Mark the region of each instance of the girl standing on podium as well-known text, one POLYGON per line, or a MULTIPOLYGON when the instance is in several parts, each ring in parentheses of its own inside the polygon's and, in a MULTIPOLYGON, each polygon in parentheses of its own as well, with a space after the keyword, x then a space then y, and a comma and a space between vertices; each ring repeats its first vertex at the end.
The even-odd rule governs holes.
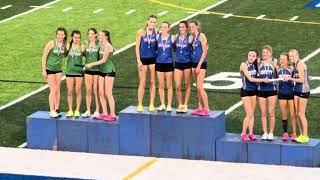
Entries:
POLYGON ((155 67, 159 85, 158 86, 161 105, 157 108, 158 111, 162 111, 166 110, 167 112, 171 112, 172 110, 172 98, 173 94, 172 83, 172 78, 174 69, 173 62, 173 46, 175 39, 176 38, 169 33, 170 25, 168 22, 163 22, 161 25, 161 32, 158 36, 157 38, 158 54, 156 60, 156 67, 155 67), (167 91, 167 96, 168 102, 167 107, 165 104, 165 85, 166 83, 167 91))
POLYGON ((114 51, 111 40, 110 32, 106 30, 102 30, 99 34, 99 39, 101 46, 99 52, 99 59, 101 60, 86 65, 85 67, 87 68, 91 68, 94 66, 100 65, 99 67, 100 71, 99 80, 99 100, 101 104, 103 112, 99 115, 96 117, 99 119, 107 121, 115 121, 116 119, 115 108, 115 103, 112 91, 113 89, 114 79, 116 74, 115 71, 115 65, 113 61, 113 51, 114 51), (109 105, 110 110, 110 114, 108 114, 107 106, 106 97, 109 105))
POLYGON ((149 85, 150 97, 149 111, 151 112, 155 110, 154 106, 155 90, 155 65, 157 53, 157 43, 156 41, 157 31, 156 29, 157 17, 153 15, 148 17, 146 27, 142 28, 137 32, 136 39, 136 46, 135 48, 137 65, 140 81, 138 91, 138 102, 137 111, 142 113, 143 109, 143 100, 145 89, 146 81, 146 77, 148 69, 150 73, 150 81, 149 85))
POLYGON ((256 137, 253 132, 254 120, 254 115, 256 107, 257 84, 259 82, 269 82, 268 79, 261 79, 257 78, 258 67, 257 63, 258 59, 258 51, 254 49, 249 51, 248 54, 247 60, 241 64, 240 68, 240 72, 242 80, 242 87, 240 91, 241 101, 242 99, 244 110, 245 108, 246 114, 246 115, 243 121, 242 131, 241 136, 241 140, 244 141, 256 140, 256 137), (247 129, 249 129, 249 134, 247 134, 247 129))
MULTIPOLYGON (((96 66, 89 69, 85 70, 85 74, 86 98, 86 112, 82 114, 82 117, 89 117, 91 114, 92 91, 93 89, 93 92, 95 100, 95 111, 93 115, 93 117, 97 117, 99 114, 99 105, 98 88, 99 68, 100 67, 96 66)), ((98 61, 99 59, 99 49, 100 47, 99 42, 97 39, 97 30, 94 28, 90 28, 87 33, 88 34, 88 38, 89 40, 84 44, 85 48, 85 56, 86 64, 87 64, 98 61)))
POLYGON ((204 80, 207 67, 206 55, 207 55, 208 48, 207 39, 204 33, 200 32, 200 24, 199 22, 195 20, 191 20, 189 23, 189 27, 190 31, 192 34, 192 45, 193 49, 192 56, 192 74, 193 74, 197 89, 199 103, 199 107, 191 112, 193 115, 208 116, 210 111, 208 101, 208 97, 203 87, 204 80))
POLYGON ((66 73, 67 96, 69 110, 66 115, 66 117, 70 117, 74 116, 76 117, 80 117, 80 108, 82 97, 82 92, 83 74, 84 76, 83 69, 83 61, 82 63, 84 47, 82 46, 80 41, 81 39, 81 32, 78 30, 74 30, 71 34, 72 39, 67 47, 68 51, 68 55, 66 73), (74 112, 73 110, 73 97, 74 89, 75 87, 76 101, 76 108, 74 112))
POLYGON ((188 32, 188 25, 187 21, 181 21, 178 26, 179 26, 179 34, 176 35, 175 45, 176 49, 176 57, 175 62, 174 77, 176 89, 176 94, 179 106, 178 107, 176 111, 177 112, 183 112, 183 113, 187 112, 188 108, 188 104, 191 92, 190 84, 191 74, 191 65, 192 43, 192 39, 189 33, 188 32), (183 103, 182 97, 181 88, 183 77, 184 76, 185 91, 186 91, 185 95, 185 99, 183 103))
MULTIPOLYGON (((287 121, 288 117, 287 113, 287 109, 289 109, 292 129, 293 131, 291 135, 291 140, 295 140, 296 138, 296 122, 294 106, 294 102, 293 87, 294 85, 292 81, 288 81, 282 80, 283 81, 279 81, 278 87, 278 96, 280 108, 282 116, 282 123, 284 134, 283 132, 282 139, 284 141, 288 141, 289 139, 288 130, 287 132, 288 123, 287 121)), ((282 53, 279 60, 280 66, 277 73, 279 78, 289 78, 293 76, 292 69, 294 69, 289 66, 289 58, 288 53, 282 53)))
MULTIPOLYGON (((260 110, 261 114, 261 118, 263 131, 264 132, 261 138, 263 140, 267 140, 272 141, 274 138, 273 134, 275 125, 275 109, 277 97, 277 87, 276 82, 268 83, 262 82, 258 84, 258 93, 257 93, 260 110), (269 126, 270 130, 268 134, 267 121, 267 110, 268 112, 270 121, 269 122, 269 126)), ((272 47, 269 45, 265 45, 262 52, 263 54, 263 58, 259 60, 258 71, 259 78, 263 78, 272 79, 276 77, 277 60, 272 57, 272 47)))
POLYGON ((65 55, 66 51, 67 37, 67 32, 65 28, 61 27, 59 27, 56 31, 56 39, 48 42, 43 52, 42 61, 42 74, 45 79, 48 83, 50 90, 49 99, 50 113, 50 117, 51 117, 55 118, 59 116, 60 90, 61 81, 62 75, 62 60, 65 55))
POLYGON ((305 63, 303 61, 299 60, 299 55, 297 50, 293 49, 289 51, 289 58, 294 67, 293 76, 294 77, 289 77, 285 78, 285 80, 289 80, 295 83, 294 90, 294 102, 296 111, 298 114, 298 124, 301 124, 301 136, 297 137, 296 141, 301 143, 305 143, 309 142, 308 131, 308 123, 306 118, 305 113, 307 107, 308 99, 310 95, 310 86, 308 80, 308 76, 307 67, 305 63))

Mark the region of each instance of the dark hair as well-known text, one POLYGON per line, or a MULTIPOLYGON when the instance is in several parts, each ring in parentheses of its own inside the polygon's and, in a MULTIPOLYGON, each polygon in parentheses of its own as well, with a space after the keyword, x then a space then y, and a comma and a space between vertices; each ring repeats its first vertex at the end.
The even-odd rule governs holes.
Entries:
POLYGON ((110 32, 106 30, 101 30, 102 34, 103 32, 104 34, 108 39, 109 42, 112 46, 111 36, 110 32))
POLYGON ((87 34, 88 34, 90 30, 94 32, 94 34, 97 34, 97 32, 96 28, 95 28, 92 27, 88 29, 87 34))
POLYGON ((155 15, 151 15, 146 19, 149 20, 150 18, 154 18, 157 19, 157 16, 155 15))
POLYGON ((67 32, 66 28, 62 27, 58 27, 56 30, 56 36, 58 33, 58 31, 62 31, 63 32, 65 36, 63 41, 64 45, 67 43, 67 32))
POLYGON ((249 52, 255 52, 257 57, 252 64, 254 65, 256 71, 258 72, 258 55, 259 57, 258 50, 256 49, 250 49, 249 52))
POLYGON ((71 38, 70 45, 70 49, 72 46, 73 40, 73 36, 76 34, 80 35, 81 38, 81 32, 78 30, 73 30, 71 34, 72 40, 71 38))
POLYGON ((179 25, 182 24, 183 24, 187 27, 185 28, 188 28, 188 22, 186 21, 181 21, 180 20, 179 25))
POLYGON ((161 22, 168 25, 168 28, 170 28, 170 23, 166 21, 161 22))
POLYGON ((197 27, 198 25, 198 30, 200 33, 201 29, 201 25, 199 21, 194 19, 192 20, 191 21, 190 19, 189 24, 194 23, 197 27))

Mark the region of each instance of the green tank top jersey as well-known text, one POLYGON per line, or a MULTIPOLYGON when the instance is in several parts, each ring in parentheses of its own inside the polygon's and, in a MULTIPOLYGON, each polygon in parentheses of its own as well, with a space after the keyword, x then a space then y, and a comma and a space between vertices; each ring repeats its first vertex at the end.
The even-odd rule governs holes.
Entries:
MULTIPOLYGON (((104 73, 108 73, 115 72, 115 65, 113 61, 113 52, 109 52, 109 56, 106 62, 105 63, 100 65, 100 72, 104 73)), ((104 48, 105 47, 101 46, 99 52, 99 58, 102 59, 104 52, 104 48)))
POLYGON ((69 50, 67 62, 66 74, 69 75, 80 75, 80 76, 84 74, 83 71, 82 53, 81 50, 81 44, 79 44, 78 48, 74 49, 75 48, 70 47, 71 49, 69 50))
POLYGON ((62 60, 64 56, 65 50, 65 46, 63 45, 60 47, 58 47, 57 42, 58 41, 54 40, 54 46, 50 51, 47 58, 46 65, 46 69, 52 71, 62 71, 62 60))
MULTIPOLYGON (((97 41, 95 42, 93 47, 90 47, 90 42, 88 41, 86 45, 86 55, 85 53, 86 60, 86 64, 87 64, 101 60, 99 58, 99 50, 100 44, 99 46, 99 41, 97 41)), ((93 71, 99 71, 99 66, 95 66, 89 69, 86 70, 93 71)))

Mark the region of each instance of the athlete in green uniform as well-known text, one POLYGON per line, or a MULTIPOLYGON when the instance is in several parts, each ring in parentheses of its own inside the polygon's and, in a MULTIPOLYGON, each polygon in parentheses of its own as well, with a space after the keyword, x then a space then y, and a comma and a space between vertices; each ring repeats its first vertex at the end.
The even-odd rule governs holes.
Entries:
POLYGON ((56 31, 56 39, 48 42, 44 50, 42 58, 42 74, 48 83, 50 90, 49 98, 50 114, 51 117, 55 118, 59 116, 59 111, 60 93, 60 89, 62 74, 62 60, 65 55, 66 51, 67 32, 65 28, 61 27, 59 27, 56 31))
POLYGON ((115 112, 115 103, 112 92, 115 74, 115 65, 113 61, 113 49, 110 36, 110 32, 105 30, 102 30, 99 34, 99 40, 101 44, 101 46, 99 52, 99 61, 87 64, 86 69, 99 65, 100 72, 99 79, 99 95, 101 104, 103 111, 103 113, 96 118, 104 120, 109 121, 113 121, 116 119, 115 112), (108 116, 107 106, 105 96, 107 96, 107 98, 109 105, 110 109, 110 113, 108 116))
POLYGON ((74 116, 76 117, 80 117, 80 108, 82 97, 82 92, 83 74, 84 76, 83 67, 83 61, 82 63, 83 56, 82 51, 83 53, 82 47, 80 42, 81 36, 81 32, 78 30, 74 30, 71 34, 72 39, 68 48, 68 56, 66 72, 66 80, 67 88, 68 104, 69 110, 66 115, 66 117, 70 117, 74 116), (76 109, 73 113, 73 103, 74 87, 75 85, 76 103, 76 109))
MULTIPOLYGON (((99 115, 99 109, 98 88, 98 84, 99 70, 99 66, 95 66, 91 68, 86 70, 85 71, 85 75, 86 95, 86 105, 87 109, 85 113, 82 114, 82 117, 89 117, 91 114, 91 110, 92 92, 92 88, 95 98, 95 102, 96 108, 93 117, 95 117, 99 115)), ((85 49, 85 54, 86 62, 84 63, 88 64, 99 60, 99 52, 100 44, 98 40, 97 39, 97 30, 94 28, 90 28, 88 31, 88 38, 89 40, 82 45, 85 49)))

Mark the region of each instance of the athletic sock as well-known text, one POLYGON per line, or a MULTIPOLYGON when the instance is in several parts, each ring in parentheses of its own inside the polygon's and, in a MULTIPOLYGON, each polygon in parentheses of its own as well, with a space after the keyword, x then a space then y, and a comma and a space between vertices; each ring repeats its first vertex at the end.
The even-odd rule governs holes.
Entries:
POLYGON ((282 119, 282 124, 284 132, 287 133, 287 128, 288 124, 286 119, 284 119, 283 121, 282 119))

